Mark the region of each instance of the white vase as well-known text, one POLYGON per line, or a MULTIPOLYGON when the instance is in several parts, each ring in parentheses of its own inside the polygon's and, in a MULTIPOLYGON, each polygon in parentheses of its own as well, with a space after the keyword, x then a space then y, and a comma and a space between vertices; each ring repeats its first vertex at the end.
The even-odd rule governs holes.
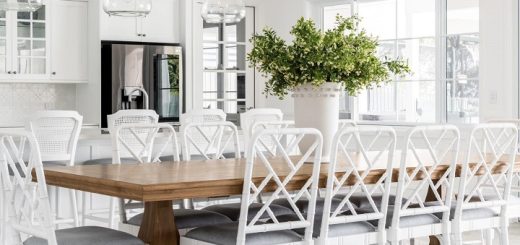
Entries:
MULTIPOLYGON (((322 132, 323 138, 322 162, 330 162, 330 151, 333 138, 338 129, 339 119, 339 108, 340 84, 328 82, 319 87, 315 87, 311 84, 298 86, 293 90, 295 121, 295 126, 301 128, 315 128, 322 132)), ((312 142, 304 139, 300 145, 301 152, 305 152, 311 146, 312 142)))

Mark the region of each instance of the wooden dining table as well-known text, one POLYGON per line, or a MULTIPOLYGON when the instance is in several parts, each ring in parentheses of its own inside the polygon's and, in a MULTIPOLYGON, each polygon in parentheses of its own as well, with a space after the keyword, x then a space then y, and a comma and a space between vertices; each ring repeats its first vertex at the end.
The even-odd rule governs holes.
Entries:
MULTIPOLYGON (((47 182, 50 185, 144 202, 145 206, 143 219, 138 236, 145 242, 152 245, 174 245, 179 243, 179 235, 175 223, 172 205, 174 200, 197 198, 221 197, 242 194, 243 181, 246 163, 246 159, 227 159, 225 160, 206 160, 139 164, 75 166, 71 167, 51 166, 44 169, 47 182)), ((289 190, 295 190, 302 187, 309 177, 312 171, 312 164, 305 164, 286 187, 289 190)), ((386 163, 382 160, 368 175, 365 179, 366 184, 375 183, 386 171, 386 163)), ((271 159, 272 166, 282 179, 289 173, 290 169, 284 159, 271 159)), ((265 168, 257 167, 253 173, 253 182, 261 182, 268 173, 265 168)), ((397 152, 394 154, 393 169, 393 181, 397 181, 400 162, 399 157, 401 153, 397 152)), ((445 164, 432 169, 431 179, 439 179, 448 168, 445 164)), ((328 163, 321 164, 320 186, 325 187, 327 177, 328 163)), ((417 163, 412 161, 406 164, 412 172, 417 163)), ((520 162, 515 162, 515 171, 520 171, 520 162)), ((351 181, 347 181, 347 185, 353 185, 357 180, 353 177, 351 181)), ((359 157, 359 164, 361 169, 363 159, 359 157)), ((342 160, 337 165, 342 166, 342 160)), ((431 244, 437 244, 432 239, 431 244)), ((423 151, 424 156, 429 155, 423 151)), ((295 161, 299 157, 294 157, 295 161)))

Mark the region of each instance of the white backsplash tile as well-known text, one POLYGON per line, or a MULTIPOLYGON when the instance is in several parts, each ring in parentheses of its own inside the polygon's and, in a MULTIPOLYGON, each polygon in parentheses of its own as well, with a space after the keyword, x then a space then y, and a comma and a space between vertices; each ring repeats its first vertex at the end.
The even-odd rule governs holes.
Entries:
POLYGON ((0 127, 6 127, 23 126, 33 113, 42 110, 76 110, 76 86, 72 84, 0 84, 0 127))

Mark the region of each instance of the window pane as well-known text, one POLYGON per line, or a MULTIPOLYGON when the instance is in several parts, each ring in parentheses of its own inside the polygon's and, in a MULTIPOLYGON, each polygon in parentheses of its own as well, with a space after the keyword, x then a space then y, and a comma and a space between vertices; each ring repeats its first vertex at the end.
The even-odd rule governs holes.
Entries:
POLYGON ((31 22, 18 22, 17 27, 17 32, 18 37, 29 38, 31 37, 31 32, 30 25, 31 27, 31 22))
POLYGON ((479 80, 456 80, 454 81, 447 81, 447 119, 449 123, 479 123, 479 80))
POLYGON ((244 71, 246 68, 246 49, 245 45, 241 45, 230 44, 226 45, 227 61, 227 65, 226 69, 231 70, 239 70, 244 71))
POLYGON ((474 79, 479 77, 479 37, 478 33, 473 35, 456 35, 447 37, 447 65, 446 70, 448 79, 474 79))
POLYGON ((398 44, 399 51, 398 56, 407 60, 410 67, 413 73, 405 78, 408 80, 435 80, 436 64, 436 47, 434 38, 422 38, 420 39, 415 39, 399 40, 398 44))
POLYGON ((246 42, 246 24, 246 19, 244 18, 238 23, 230 24, 226 24, 226 30, 225 34, 227 43, 228 42, 246 42))
POLYGON ((479 32, 479 0, 447 0, 447 34, 474 33, 479 32))
POLYGON ((223 46, 219 44, 208 43, 204 43, 203 46, 203 65, 204 69, 212 69, 210 70, 222 69, 221 65, 221 55, 223 46))
POLYGON ((29 40, 18 40, 18 55, 21 56, 31 56, 31 41, 29 40))
POLYGON ((45 38, 45 23, 33 23, 33 37, 36 38, 45 38))
POLYGON ((45 56, 46 52, 46 50, 45 41, 33 41, 33 45, 32 54, 34 56, 45 56))
POLYGON ((436 85, 435 81, 428 81, 426 82, 397 82, 397 89, 398 93, 397 100, 398 121, 411 122, 436 122, 436 85))
POLYGON ((336 25, 336 19, 337 15, 340 15, 344 17, 350 17, 352 13, 352 8, 350 4, 345 4, 341 5, 329 6, 323 8, 323 28, 324 30, 328 30, 334 28, 336 25))
POLYGON ((358 95, 359 116, 360 120, 377 121, 397 121, 397 116, 395 108, 396 102, 396 92, 394 83, 390 83, 383 86, 371 89, 363 92, 358 95))
POLYGON ((223 74, 214 72, 204 72, 203 79, 203 98, 204 100, 213 99, 222 99, 224 98, 224 94, 222 93, 223 83, 223 74))
POLYGON ((435 37, 435 10, 436 0, 398 0, 397 5, 397 15, 398 27, 397 25, 398 33, 398 38, 435 37))
POLYGON ((222 24, 212 24, 204 22, 203 27, 203 40, 206 41, 222 41, 222 36, 221 38, 222 32, 222 24))
POLYGON ((6 35, 6 21, 0 21, 0 35, 1 37, 5 37, 6 35))
POLYGON ((45 20, 46 16, 46 8, 44 7, 42 7, 40 8, 34 12, 33 13, 33 20, 37 20, 41 21, 45 20))
POLYGON ((31 73, 34 74, 45 74, 46 70, 46 64, 45 59, 41 58, 33 58, 32 61, 31 73))
POLYGON ((19 58, 18 67, 18 72, 21 74, 30 74, 31 70, 30 71, 31 65, 31 59, 29 58, 19 58))
POLYGON ((396 27, 395 23, 396 17, 396 0, 381 0, 379 1, 372 1, 360 2, 358 6, 359 15, 362 19, 361 26, 366 29, 367 33, 378 37, 382 40, 387 39, 396 39, 396 27))
POLYGON ((435 85, 435 81, 427 81, 425 82, 398 82, 392 83, 363 92, 358 98, 359 104, 360 119, 371 121, 390 121, 413 122, 434 122, 436 119, 436 113, 435 109, 436 101, 435 93, 436 89, 435 85))

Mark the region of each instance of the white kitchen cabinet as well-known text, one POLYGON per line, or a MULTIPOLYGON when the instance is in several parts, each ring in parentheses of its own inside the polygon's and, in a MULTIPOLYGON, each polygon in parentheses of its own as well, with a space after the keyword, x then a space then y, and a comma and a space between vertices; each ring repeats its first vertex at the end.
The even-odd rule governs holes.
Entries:
POLYGON ((109 16, 104 11, 100 2, 101 19, 100 23, 101 35, 101 40, 120 41, 151 42, 156 43, 180 43, 179 34, 180 22, 179 7, 179 0, 153 0, 152 5, 152 9, 149 15, 145 17, 127 17, 109 16))
POLYGON ((45 5, 33 13, 25 12, 19 12, 11 10, 7 11, 0 11, 0 81, 33 80, 43 80, 48 78, 49 58, 49 30, 48 26, 49 8, 45 1, 45 5))
POLYGON ((85 1, 54 0, 52 7, 51 32, 51 74, 50 78, 54 81, 75 82, 88 82, 88 3, 85 1))
POLYGON ((0 11, 0 82, 51 83, 75 83, 88 81, 88 60, 87 56, 88 38, 88 8, 86 0, 46 0, 41 8, 34 12, 0 11))

